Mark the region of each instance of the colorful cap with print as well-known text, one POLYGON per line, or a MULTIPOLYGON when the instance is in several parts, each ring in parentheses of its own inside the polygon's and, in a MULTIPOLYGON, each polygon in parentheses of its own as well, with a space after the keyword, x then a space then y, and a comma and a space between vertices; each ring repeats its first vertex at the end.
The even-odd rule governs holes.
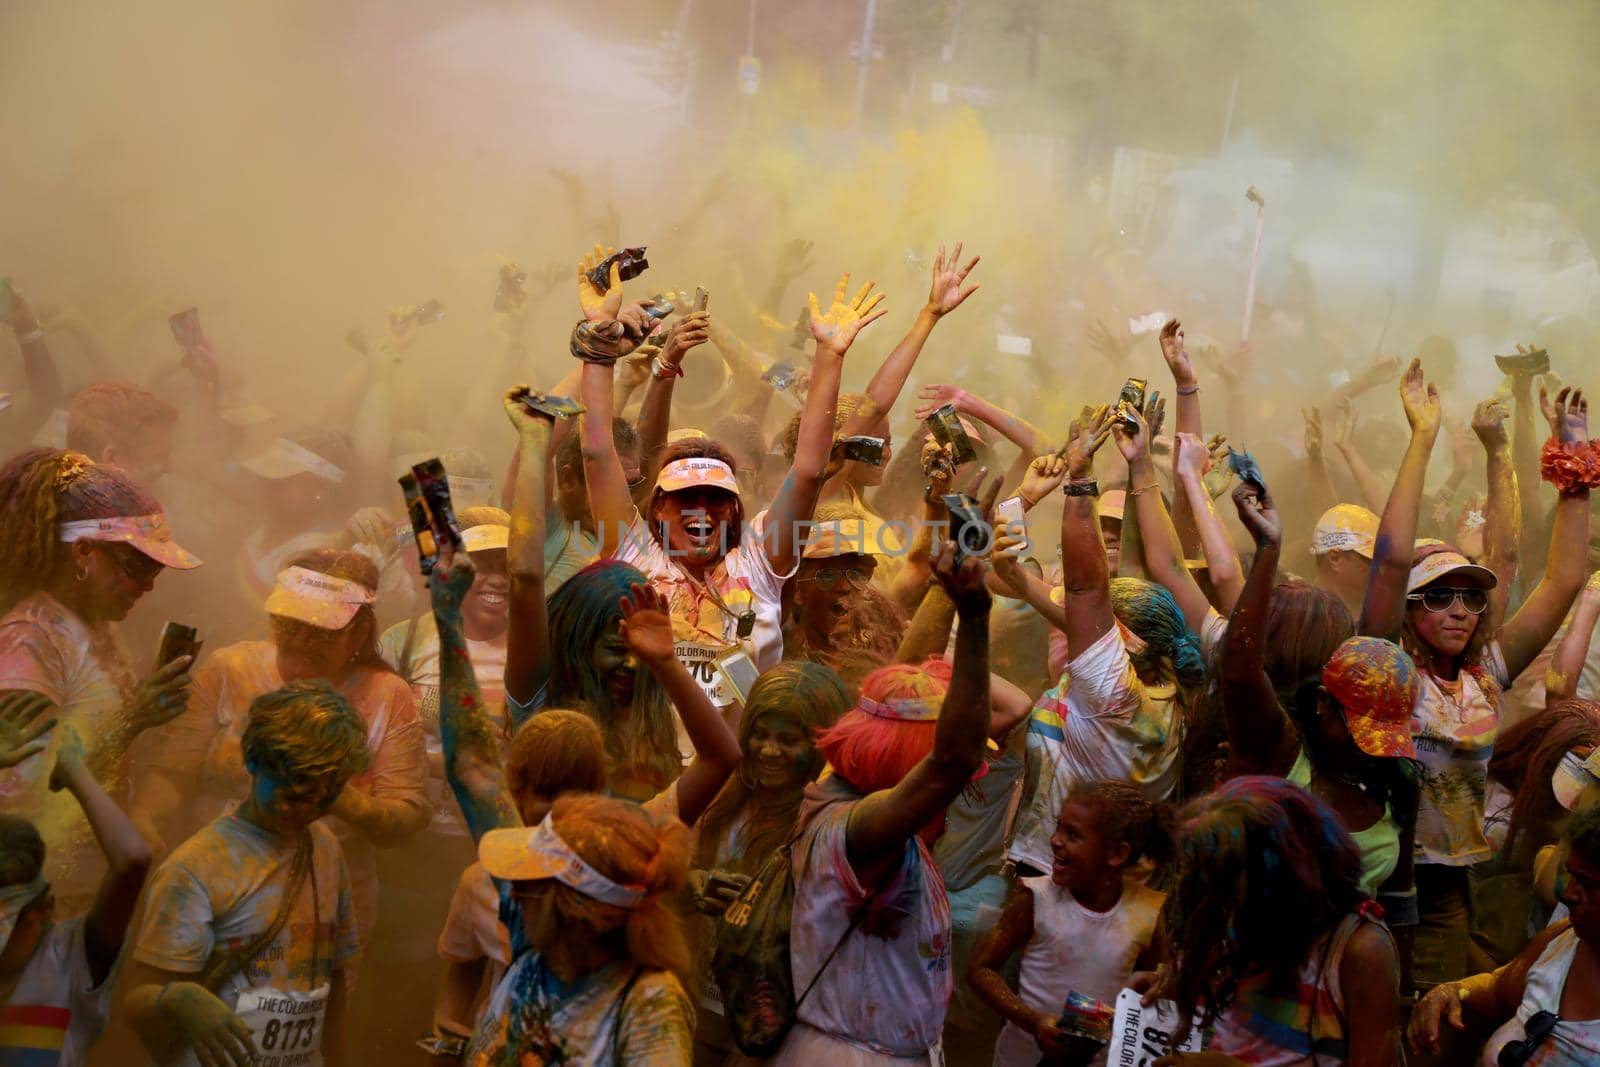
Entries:
POLYGON ((1586 810, 1600 802, 1600 749, 1596 749, 1586 757, 1576 752, 1568 752, 1557 765, 1552 777, 1552 790, 1563 808, 1570 811, 1586 810))
POLYGON ((58 535, 60 542, 96 541, 128 544, 159 564, 178 570, 190 570, 201 566, 202 562, 173 539, 166 516, 162 513, 139 516, 113 516, 101 518, 67 521, 60 524, 58 535))
POLYGON ((349 624, 361 607, 375 602, 377 594, 359 583, 294 565, 278 573, 276 584, 265 605, 268 614, 304 622, 322 629, 339 630, 349 624))
POLYGON ((1436 540, 1418 544, 1407 586, 1407 593, 1414 593, 1449 574, 1485 590, 1494 588, 1497 584, 1497 577, 1490 569, 1474 563, 1452 546, 1436 540))
POLYGON ((691 489, 721 489, 737 495, 739 491, 739 486, 733 470, 723 461, 708 457, 688 457, 666 464, 657 476, 656 488, 667 493, 691 489))
POLYGON ((1334 550, 1351 551, 1370 560, 1374 556, 1379 517, 1367 508, 1352 504, 1339 504, 1325 512, 1317 523, 1313 534, 1312 551, 1314 555, 1322 555, 1334 550))
POLYGON ((1322 671, 1321 682, 1327 693, 1341 705, 1352 740, 1364 754, 1380 757, 1417 757, 1410 731, 1410 719, 1418 697, 1419 681, 1413 659, 1395 643, 1378 638, 1359 636, 1347 639, 1336 650, 1322 671))
POLYGON ((538 826, 509 828, 490 831, 480 840, 479 857, 490 877, 508 881, 532 881, 552 878, 590 898, 622 908, 633 908, 646 896, 646 887, 623 885, 612 880, 589 864, 573 850, 554 828, 552 816, 547 815, 538 826))

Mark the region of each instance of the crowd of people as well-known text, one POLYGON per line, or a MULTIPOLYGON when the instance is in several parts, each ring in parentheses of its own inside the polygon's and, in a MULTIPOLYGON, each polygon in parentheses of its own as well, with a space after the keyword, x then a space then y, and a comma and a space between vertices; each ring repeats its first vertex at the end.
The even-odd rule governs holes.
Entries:
MULTIPOLYGON (((926 303, 880 362, 862 354, 890 309, 884 294, 845 275, 801 314, 809 355, 775 359, 757 321, 781 321, 786 279, 757 313, 646 285, 632 256, 598 246, 579 263, 567 372, 503 392, 498 453, 399 429, 388 376, 427 322, 427 307, 394 313, 344 422, 262 425, 226 402, 216 351, 195 326, 159 392, 123 379, 68 383, 28 297, 7 292, 20 369, 0 425, 0 745, 0 1064, 325 1065, 1105 1064, 1119 997, 1163 1014, 1166 1065, 1600 1064, 1600 573, 1588 499, 1600 476, 1584 393, 1549 370, 1585 367, 1589 352, 1507 351, 1504 388, 1485 400, 1455 388, 1456 349, 1442 336, 1309 398, 1298 448, 1243 450, 1277 418, 1225 355, 1190 354, 1183 324, 1112 339, 1122 391, 1097 396, 1069 353, 1048 388, 1072 397, 1020 413, 978 395, 988 376, 908 391, 929 338, 975 296, 978 261, 957 245, 933 257, 926 303), (437 455, 449 492, 406 501, 392 480, 437 455), (1448 477, 1428 474, 1441 435, 1450 443, 1448 477)), ((496 312, 516 324, 525 277, 506 268, 496 312)))

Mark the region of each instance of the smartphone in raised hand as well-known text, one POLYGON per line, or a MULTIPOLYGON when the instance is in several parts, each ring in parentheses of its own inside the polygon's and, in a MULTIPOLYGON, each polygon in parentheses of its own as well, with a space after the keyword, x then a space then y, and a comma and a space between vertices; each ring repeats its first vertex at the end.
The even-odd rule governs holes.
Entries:
POLYGON ((202 644, 197 638, 197 629, 180 623, 167 621, 161 632, 155 666, 157 671, 184 656, 197 657, 202 644))

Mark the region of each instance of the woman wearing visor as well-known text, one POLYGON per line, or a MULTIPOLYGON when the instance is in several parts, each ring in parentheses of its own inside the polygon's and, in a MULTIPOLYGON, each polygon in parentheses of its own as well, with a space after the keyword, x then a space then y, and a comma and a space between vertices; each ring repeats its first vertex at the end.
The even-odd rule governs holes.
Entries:
MULTIPOLYGON (((183 656, 140 681, 116 626, 151 588, 164 567, 190 571, 201 563, 172 539, 161 504, 119 468, 96 464, 79 452, 39 449, 17 455, 0 470, 0 633, 0 690, 29 690, 46 695, 56 707, 60 726, 72 728, 88 747, 86 765, 114 793, 128 746, 140 732, 166 722, 183 709, 191 659, 183 656)), ((76 803, 65 793, 49 791, 49 778, 64 729, 49 734, 45 754, 0 772, 0 810, 28 819, 52 845, 46 873, 71 911, 87 905, 102 867, 89 827, 76 803)))
POLYGON ((365 724, 370 761, 366 770, 349 781, 331 807, 331 825, 342 843, 350 871, 358 928, 364 945, 370 936, 377 910, 377 849, 398 845, 428 823, 426 750, 410 687, 380 658, 373 609, 378 570, 370 560, 354 552, 323 549, 298 557, 281 573, 266 603, 273 639, 242 642, 218 650, 199 667, 187 711, 163 730, 162 764, 145 775, 135 805, 144 818, 170 829, 174 843, 217 817, 233 802, 244 799, 250 783, 239 746, 252 701, 291 682, 318 679, 326 681, 356 709, 365 724))
POLYGON ((574 329, 572 352, 586 363, 582 369, 582 446, 589 498, 600 532, 601 553, 638 567, 670 605, 680 656, 720 708, 734 704, 735 696, 713 667, 716 658, 738 646, 763 671, 782 660, 781 587, 799 565, 803 529, 814 513, 829 461, 844 357, 860 329, 886 313, 870 282, 853 299, 847 298, 848 275, 841 277, 826 314, 812 295, 810 327, 816 342, 815 362, 793 463, 771 507, 745 527, 745 509, 729 451, 708 438, 685 438, 665 449, 646 515, 635 509, 611 433, 614 361, 632 350, 645 318, 637 306, 623 308, 620 279, 614 266, 609 289, 602 295, 580 270, 580 298, 587 318, 574 329))
MULTIPOLYGON (((1440 426, 1438 391, 1425 381, 1419 362, 1414 359, 1399 388, 1412 435, 1380 522, 1372 580, 1364 602, 1360 632, 1399 640, 1419 668, 1418 695, 1411 726, 1422 777, 1414 848, 1419 919, 1414 952, 1414 977, 1421 990, 1468 974, 1468 868, 1492 855, 1484 830, 1488 764, 1499 732, 1504 692, 1550 642, 1584 582, 1590 483, 1600 472, 1593 466, 1587 431, 1587 404, 1580 391, 1564 390, 1552 401, 1541 393, 1542 408, 1553 434, 1543 450, 1542 473, 1560 491, 1544 575, 1513 615, 1502 624, 1489 612, 1500 577, 1442 542, 1414 543, 1426 464, 1440 426)), ((1509 529, 1507 487, 1491 477, 1485 556, 1503 556, 1494 539, 1509 529)))

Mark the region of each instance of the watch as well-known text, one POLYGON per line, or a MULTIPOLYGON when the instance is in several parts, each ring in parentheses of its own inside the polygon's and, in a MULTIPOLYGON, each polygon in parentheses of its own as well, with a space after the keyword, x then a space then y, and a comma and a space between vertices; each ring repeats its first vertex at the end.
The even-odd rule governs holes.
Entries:
POLYGON ((1074 479, 1067 482, 1063 487, 1063 495, 1069 497, 1082 497, 1089 496, 1096 497, 1101 494, 1097 481, 1093 479, 1074 479))

